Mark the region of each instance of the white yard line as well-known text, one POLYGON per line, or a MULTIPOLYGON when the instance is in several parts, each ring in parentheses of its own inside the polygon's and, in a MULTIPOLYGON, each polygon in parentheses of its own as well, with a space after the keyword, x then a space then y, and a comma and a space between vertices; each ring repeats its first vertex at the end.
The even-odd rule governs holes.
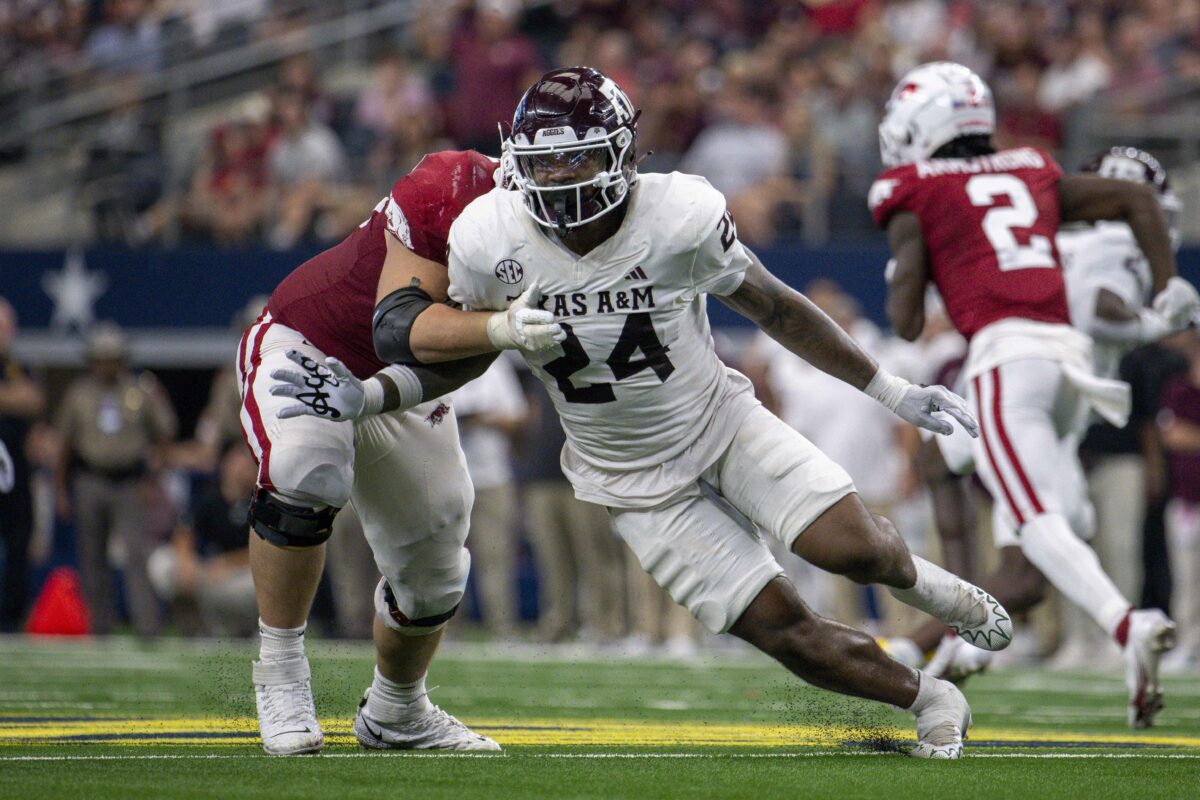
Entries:
MULTIPOLYGON (((815 751, 811 752, 779 753, 542 753, 519 754, 526 758, 578 760, 603 759, 716 759, 796 759, 830 757, 872 757, 901 755, 896 753, 841 751, 815 751)), ((149 761, 154 760, 228 760, 268 758, 259 754, 145 754, 0 756, 0 762, 149 761)), ((1171 759, 1200 760, 1200 754, 1159 753, 966 753, 963 758, 1076 759, 1171 759)), ((453 753, 404 754, 413 758, 482 759, 515 757, 506 753, 453 753)), ((387 753, 330 753, 310 757, 323 759, 387 758, 387 753)))

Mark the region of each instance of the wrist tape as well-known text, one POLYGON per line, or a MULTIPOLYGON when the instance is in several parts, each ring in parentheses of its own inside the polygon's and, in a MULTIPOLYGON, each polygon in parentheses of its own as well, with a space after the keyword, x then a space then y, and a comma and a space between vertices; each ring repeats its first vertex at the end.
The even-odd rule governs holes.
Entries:
POLYGON ((364 400, 362 414, 366 415, 395 410, 407 410, 422 402, 423 392, 420 382, 413 370, 402 365, 392 364, 381 370, 369 379, 363 382, 364 400))
POLYGON ((871 380, 864 389, 864 393, 876 400, 893 412, 897 410, 910 382, 889 373, 880 366, 871 380))

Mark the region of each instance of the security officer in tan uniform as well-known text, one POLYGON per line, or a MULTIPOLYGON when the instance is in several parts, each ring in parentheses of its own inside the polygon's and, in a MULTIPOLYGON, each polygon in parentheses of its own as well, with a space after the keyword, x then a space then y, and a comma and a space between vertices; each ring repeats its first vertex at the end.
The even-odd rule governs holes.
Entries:
POLYGON ((156 448, 175 436, 176 417, 160 386, 149 374, 135 375, 128 367, 125 335, 112 323, 100 323, 89 337, 87 355, 90 373, 77 379, 68 389, 57 414, 57 427, 64 440, 57 485, 59 510, 65 517, 73 511, 77 530, 77 551, 83 588, 92 611, 94 632, 101 635, 111 632, 115 616, 108 559, 109 540, 118 539, 124 544, 126 600, 136 632, 146 637, 158 632, 159 606, 147 576, 147 559, 153 547, 148 532, 145 483, 156 448))

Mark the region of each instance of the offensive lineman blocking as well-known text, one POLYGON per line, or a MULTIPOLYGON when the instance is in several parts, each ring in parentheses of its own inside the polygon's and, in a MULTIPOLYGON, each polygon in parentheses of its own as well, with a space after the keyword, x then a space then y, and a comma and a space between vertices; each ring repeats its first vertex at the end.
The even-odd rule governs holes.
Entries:
MULTIPOLYGON (((1012 624, 994 598, 910 553, 889 522, 866 513, 844 471, 757 403, 745 378, 721 364, 714 351, 705 310, 706 294, 715 294, 811 363, 867 392, 911 423, 947 434, 953 425, 934 414, 943 410, 974 432, 974 422, 957 397, 940 387, 919 388, 886 373, 807 300, 772 277, 739 240, 722 196, 697 176, 636 174, 636 111, 615 83, 589 67, 549 72, 524 95, 504 149, 519 192, 497 188, 469 206, 451 229, 449 296, 470 309, 502 309, 520 300, 554 313, 557 340, 522 349, 530 368, 547 385, 568 436, 561 463, 580 498, 607 505, 615 527, 654 578, 712 632, 730 632, 754 644, 813 685, 907 707, 918 717, 918 757, 957 758, 971 711, 957 689, 893 661, 866 635, 811 613, 757 534, 765 529, 811 563, 861 582, 883 582, 896 597, 941 619, 984 647, 999 649, 1008 644, 1012 624)), ((410 323, 408 345, 418 363, 466 358, 494 349, 480 315, 426 302, 410 323)), ((331 392, 330 403, 349 418, 361 413, 361 399, 352 382, 331 392)))
POLYGON ((445 152, 428 156, 408 175, 400 178, 366 221, 341 243, 299 266, 277 287, 260 319, 245 332, 238 354, 244 436, 259 465, 259 486, 250 509, 250 557, 260 615, 261 651, 252 671, 264 750, 276 756, 320 751, 324 737, 316 716, 303 636, 335 515, 347 502, 353 502, 383 578, 375 589, 377 665, 374 680, 361 703, 355 733, 362 745, 373 748, 498 750, 495 741, 474 733, 428 700, 424 677, 446 624, 459 605, 471 560, 464 546, 473 493, 459 444, 454 413, 442 396, 485 370, 499 348, 521 346, 528 323, 550 322, 550 315, 516 305, 486 321, 498 341, 490 354, 434 368, 400 367, 389 329, 390 312, 405 303, 415 275, 423 275, 425 288, 444 299, 446 239, 449 226, 464 206, 496 185, 497 163, 475 152, 445 152), (381 412, 342 426, 325 390, 339 382, 323 366, 327 361, 365 394, 368 408, 381 412), (284 374, 301 387, 275 383, 284 374), (288 410, 294 400, 299 400, 305 414, 288 410))

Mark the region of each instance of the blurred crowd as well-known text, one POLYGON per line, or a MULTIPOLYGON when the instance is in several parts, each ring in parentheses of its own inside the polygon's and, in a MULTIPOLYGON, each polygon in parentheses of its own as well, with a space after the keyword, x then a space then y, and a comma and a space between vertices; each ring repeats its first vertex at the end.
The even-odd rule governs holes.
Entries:
POLYGON ((40 96, 58 96, 70 90, 97 86, 114 77, 147 76, 199 57, 216 54, 240 45, 283 37, 312 23, 334 17, 351 7, 366 7, 372 3, 332 0, 3 0, 0 9, 0 93, 31 91, 40 96))
POLYGON ((999 144, 1034 144, 1058 151, 1081 113, 1100 108, 1119 115, 1154 116, 1184 98, 1200 97, 1200 0, 767 0, 568 0, 527 6, 518 0, 418 0, 415 18, 402 35, 363 43, 374 65, 347 89, 328 90, 318 60, 300 55, 282 63, 275 87, 239 101, 208 133, 177 186, 166 178, 161 126, 139 103, 136 79, 197 48, 282 35, 325 15, 378 2, 311 3, 253 0, 195 3, 179 0, 14 0, 0 4, 0 59, 6 79, 68 63, 84 79, 128 80, 130 102, 115 113, 96 140, 85 176, 100 238, 131 243, 189 240, 235 245, 266 243, 276 247, 339 239, 426 151, 469 147, 498 154, 497 123, 509 119, 522 90, 547 67, 588 62, 617 80, 641 109, 640 146, 646 170, 702 173, 728 196, 744 239, 760 246, 780 237, 802 237, 812 243, 872 233, 863 198, 880 165, 875 127, 896 77, 916 63, 947 58, 970 66, 991 83, 999 110, 999 144), (181 48, 162 44, 168 27, 187 43, 181 48))
MULTIPOLYGON (((87 367, 50 403, 39 381, 10 356, 16 313, 0 298, 0 437, 16 459, 17 489, 0 497, 0 520, 5 566, 0 591, 0 629, 21 630, 50 564, 74 565, 95 634, 127 629, 149 638, 162 633, 237 637, 254 633, 257 614, 248 562, 246 513, 257 469, 240 433, 238 388, 231 370, 218 370, 191 436, 181 437, 177 406, 154 374, 133 365, 124 333, 110 322, 94 326, 87 341, 87 367)), ((545 391, 517 359, 501 358, 485 375, 452 395, 476 498, 467 545, 472 554, 470 589, 453 633, 494 641, 582 642, 628 654, 689 654, 711 639, 656 586, 613 532, 604 509, 576 500, 558 465, 564 435, 545 391)), ((1171 608, 1184 640, 1173 660, 1181 669, 1200 665, 1200 334, 1193 329, 1135 351, 1122 364, 1122 377, 1134 387, 1134 416, 1125 430, 1095 425, 1081 447, 1102 532, 1092 542, 1111 576, 1141 605, 1171 608)), ((848 470, 867 508, 893 520, 913 551, 939 560, 939 543, 919 465, 917 432, 860 392, 820 372, 761 334, 740 341, 717 334, 720 357, 749 375, 764 403, 848 470)), ((863 316, 855 299, 830 279, 819 279, 804 292, 882 365, 917 383, 941 381, 964 357, 965 344, 932 298, 925 331, 915 344, 895 338, 863 316)), ((379 577, 352 507, 339 513, 329 545, 327 577, 313 618, 327 635, 369 638, 373 608, 369 591, 379 577)), ((816 611, 885 636, 913 625, 915 612, 881 593, 815 569, 782 552, 779 558, 816 611)), ((1098 630, 1052 605, 1033 621, 1011 658, 1054 656, 1061 667, 1094 664, 1120 655, 1098 630)), ((977 572, 989 569, 990 501, 976 483, 978 519, 977 572)), ((256 297, 230 331, 231 343, 263 304, 256 297)))

